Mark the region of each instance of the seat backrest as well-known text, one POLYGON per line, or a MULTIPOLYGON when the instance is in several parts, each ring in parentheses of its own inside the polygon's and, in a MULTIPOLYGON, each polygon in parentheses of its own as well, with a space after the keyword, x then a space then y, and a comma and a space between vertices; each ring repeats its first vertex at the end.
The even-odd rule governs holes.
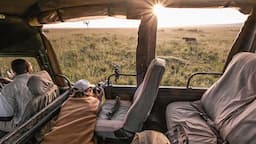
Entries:
POLYGON ((230 118, 225 121, 220 130, 221 136, 222 134, 223 139, 227 140, 230 144, 255 144, 256 142, 256 124, 255 126, 256 120, 256 100, 253 101, 253 102, 249 104, 241 111, 239 111, 231 116, 230 118))
POLYGON ((142 128, 144 122, 150 113, 158 93, 160 83, 165 70, 165 61, 162 59, 157 58, 153 59, 148 68, 143 81, 139 86, 136 91, 134 95, 132 104, 128 111, 126 116, 124 125, 124 129, 132 132, 136 132, 142 128))
POLYGON ((32 105, 35 112, 38 112, 45 107, 50 103, 56 98, 58 94, 58 90, 57 86, 52 83, 47 82, 42 79, 41 78, 41 77, 36 76, 32 76, 28 82, 31 82, 31 86, 30 89, 34 97, 32 101, 32 105))
POLYGON ((234 56, 234 57, 228 66, 226 70, 220 79, 206 91, 201 100, 203 108, 207 114, 214 122, 219 130, 223 127, 223 123, 224 123, 238 111, 242 112, 252 101, 256 99, 256 88, 255 84, 256 80, 256 54, 246 52, 242 52, 234 56))
POLYGON ((29 119, 31 116, 38 112, 45 107, 50 103, 57 97, 58 93, 58 89, 56 85, 53 82, 51 78, 47 72, 45 71, 41 71, 37 73, 36 73, 30 77, 27 83, 27 85, 29 89, 33 96, 31 100, 25 109, 26 109, 26 113, 23 117, 22 119, 22 123, 29 119))

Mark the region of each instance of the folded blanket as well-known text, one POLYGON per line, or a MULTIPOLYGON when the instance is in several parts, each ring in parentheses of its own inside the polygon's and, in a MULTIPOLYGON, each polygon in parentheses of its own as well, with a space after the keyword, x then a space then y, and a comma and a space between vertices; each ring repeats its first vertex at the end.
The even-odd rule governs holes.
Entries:
POLYGON ((64 143, 73 144, 94 144, 94 132, 96 123, 96 119, 98 110, 99 101, 97 98, 93 97, 70 97, 63 105, 55 123, 52 129, 49 133, 44 136, 42 144, 66 144, 64 143))

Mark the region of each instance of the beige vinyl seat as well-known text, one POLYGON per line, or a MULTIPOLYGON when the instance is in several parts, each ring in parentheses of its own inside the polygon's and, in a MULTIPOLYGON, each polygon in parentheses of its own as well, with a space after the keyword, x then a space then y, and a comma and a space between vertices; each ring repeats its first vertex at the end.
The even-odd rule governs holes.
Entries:
POLYGON ((53 82, 50 76, 47 71, 41 71, 36 73, 30 77, 27 83, 27 85, 33 96, 32 100, 30 102, 27 106, 26 109, 26 113, 23 117, 22 119, 22 123, 26 121, 32 116, 41 110, 53 101, 59 94, 58 88, 53 82))
POLYGON ((177 131, 177 127, 182 127, 181 130, 186 137, 185 141, 187 140, 189 144, 217 144, 221 143, 240 144, 256 144, 256 77, 256 54, 246 52, 242 52, 234 56, 221 78, 205 92, 200 101, 192 102, 175 102, 168 105, 166 111, 166 119, 168 132, 170 141, 175 141, 175 131, 177 131))
POLYGON ((159 86, 165 69, 165 61, 162 59, 156 58, 153 59, 148 68, 143 81, 137 88, 132 101, 128 101, 120 100, 120 106, 111 119, 108 119, 106 115, 114 105, 115 101, 113 100, 106 100, 102 107, 102 109, 98 117, 96 127, 96 135, 104 139, 128 139, 132 137, 134 133, 141 130, 144 122, 147 118, 150 113, 158 93, 159 86))

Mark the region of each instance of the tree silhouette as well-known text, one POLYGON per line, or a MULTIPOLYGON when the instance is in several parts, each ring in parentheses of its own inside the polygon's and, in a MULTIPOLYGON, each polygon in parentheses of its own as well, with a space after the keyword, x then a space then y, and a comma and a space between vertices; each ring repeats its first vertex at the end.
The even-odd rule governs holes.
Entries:
POLYGON ((89 21, 83 21, 83 25, 84 23, 87 27, 87 29, 89 25, 89 21))

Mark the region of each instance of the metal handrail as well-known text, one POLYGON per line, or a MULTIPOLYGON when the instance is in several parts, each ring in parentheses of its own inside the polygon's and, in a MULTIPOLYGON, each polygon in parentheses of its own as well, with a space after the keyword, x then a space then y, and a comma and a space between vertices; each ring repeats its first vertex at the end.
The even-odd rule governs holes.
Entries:
POLYGON ((67 76, 66 76, 62 74, 56 74, 54 75, 65 79, 70 89, 71 87, 72 89, 72 83, 67 76))
POLYGON ((224 73, 216 72, 196 72, 198 73, 193 73, 188 79, 187 83, 186 88, 189 88, 190 83, 192 78, 197 75, 220 75, 220 76, 224 73))
POLYGON ((51 103, 44 108, 32 117, 27 121, 12 132, 7 134, 7 135, 0 139, 0 142, 1 144, 14 143, 18 144, 23 143, 28 140, 31 135, 39 128, 51 118, 53 114, 61 105, 68 97, 70 90, 67 90, 66 92, 59 96, 51 103), (18 135, 21 133, 22 133, 22 135, 18 135), (38 119, 38 118, 40 118, 39 122, 38 119))
POLYGON ((119 73, 118 76, 115 72, 115 74, 110 74, 112 75, 108 76, 107 81, 107 86, 110 86, 110 81, 111 77, 115 76, 116 77, 115 81, 121 76, 136 76, 136 74, 125 74, 119 73))

